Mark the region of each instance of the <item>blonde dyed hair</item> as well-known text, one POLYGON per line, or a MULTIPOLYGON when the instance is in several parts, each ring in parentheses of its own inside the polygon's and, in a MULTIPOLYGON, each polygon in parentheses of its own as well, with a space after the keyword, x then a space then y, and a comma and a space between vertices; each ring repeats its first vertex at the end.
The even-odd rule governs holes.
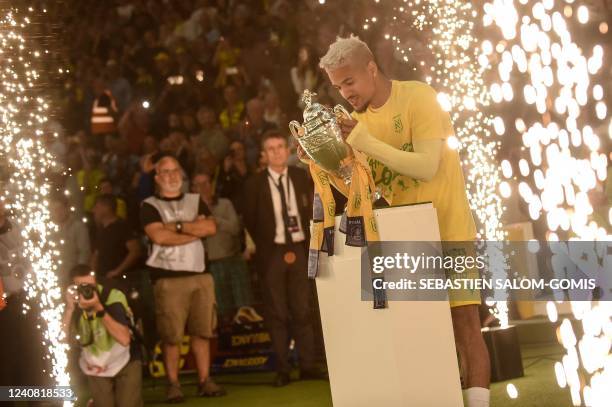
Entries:
POLYGON ((373 54, 367 44, 356 36, 352 34, 347 38, 337 37, 336 41, 330 45, 328 51, 320 60, 319 67, 326 70, 333 70, 345 66, 349 64, 358 63, 365 65, 370 61, 374 60, 373 54))

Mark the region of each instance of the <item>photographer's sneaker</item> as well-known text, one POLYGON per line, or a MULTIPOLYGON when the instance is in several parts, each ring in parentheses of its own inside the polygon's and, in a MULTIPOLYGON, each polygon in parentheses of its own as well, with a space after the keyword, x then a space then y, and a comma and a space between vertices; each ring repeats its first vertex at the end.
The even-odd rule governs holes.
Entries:
POLYGON ((217 397, 226 395, 226 390, 219 385, 209 376, 206 380, 198 385, 198 396, 203 397, 217 397))
POLYGON ((167 392, 166 403, 176 404, 177 403, 182 403, 184 400, 184 396, 179 383, 170 383, 167 388, 167 392))

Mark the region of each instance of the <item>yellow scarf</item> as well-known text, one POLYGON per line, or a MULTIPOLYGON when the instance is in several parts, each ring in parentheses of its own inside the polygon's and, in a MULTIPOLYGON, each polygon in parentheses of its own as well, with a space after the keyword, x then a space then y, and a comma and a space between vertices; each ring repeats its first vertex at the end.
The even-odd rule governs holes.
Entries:
MULTIPOLYGON (((346 246, 366 247, 368 243, 379 241, 379 236, 375 217, 373 211, 374 194, 376 190, 375 184, 365 155, 358 151, 354 151, 349 163, 352 167, 351 181, 348 186, 343 179, 324 170, 311 160, 308 165, 315 185, 315 195, 313 207, 313 229, 311 235, 309 252, 308 271, 309 278, 315 278, 318 272, 319 252, 325 252, 331 257, 334 253, 335 211, 335 203, 330 183, 334 184, 338 191, 348 198, 347 209, 340 226, 340 231, 346 234, 346 246)), ((384 308, 386 303, 383 292, 375 292, 375 308, 384 308)))

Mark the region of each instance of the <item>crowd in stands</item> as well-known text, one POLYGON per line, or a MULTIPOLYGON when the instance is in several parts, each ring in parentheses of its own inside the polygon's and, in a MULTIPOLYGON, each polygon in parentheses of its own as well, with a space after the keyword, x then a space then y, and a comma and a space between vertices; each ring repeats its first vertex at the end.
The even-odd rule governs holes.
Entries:
MULTIPOLYGON (((287 137, 289 119, 301 120, 302 92, 306 89, 315 91, 319 102, 333 104, 343 101, 337 91, 331 87, 318 67, 318 60, 336 36, 354 30, 360 19, 361 7, 348 11, 339 4, 321 4, 317 1, 182 1, 119 0, 111 2, 71 1, 57 16, 63 20, 60 43, 66 44, 61 106, 61 114, 50 123, 49 149, 55 154, 62 170, 54 179, 57 191, 51 202, 53 219, 59 224, 64 246, 62 252, 62 282, 69 281, 68 271, 77 264, 91 264, 101 277, 119 277, 143 265, 145 239, 139 215, 142 202, 156 193, 155 164, 164 155, 175 156, 183 170, 183 191, 200 193, 215 212, 228 219, 228 235, 207 239, 208 261, 238 257, 249 262, 255 249, 241 221, 250 200, 245 195, 245 183, 249 177, 268 167, 261 149, 262 138, 269 130, 279 129, 287 137), (103 226, 116 225, 110 230, 103 226)), ((220 318, 231 321, 234 312, 251 301, 251 295, 221 281, 217 284, 220 318), (222 290, 234 290, 238 306, 226 307, 222 290)), ((299 165, 295 142, 288 137, 291 153, 288 164, 299 165)), ((250 275, 244 275, 239 285, 250 287, 250 275)))

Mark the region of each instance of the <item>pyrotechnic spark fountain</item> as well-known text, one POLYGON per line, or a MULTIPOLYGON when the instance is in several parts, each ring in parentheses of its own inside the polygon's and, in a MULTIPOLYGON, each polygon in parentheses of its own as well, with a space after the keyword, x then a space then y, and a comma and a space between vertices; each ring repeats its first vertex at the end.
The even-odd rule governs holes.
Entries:
MULTIPOLYGON (((529 215, 534 221, 543 216, 549 229, 547 240, 558 241, 562 237, 591 241, 611 239, 605 229, 589 218, 594 213, 588 195, 607 175, 608 156, 600 152, 601 136, 607 130, 612 138, 612 126, 604 99, 604 87, 595 79, 603 64, 603 47, 599 44, 586 51, 572 40, 570 19, 574 18, 581 24, 588 24, 590 17, 589 7, 569 1, 496 0, 485 3, 481 12, 484 28, 477 57, 479 69, 474 68, 469 50, 478 42, 471 34, 476 15, 469 2, 452 0, 438 1, 405 0, 395 3, 391 25, 408 22, 420 29, 427 27, 434 35, 428 46, 434 53, 436 62, 428 66, 425 60, 415 61, 429 73, 427 81, 442 91, 439 102, 452 114, 457 130, 457 145, 469 147, 464 162, 469 171, 470 202, 484 227, 480 234, 488 239, 504 238, 501 233, 499 195, 506 199, 516 192, 508 181, 500 182, 495 163, 486 160, 493 157, 497 147, 488 128, 492 126, 497 135, 507 137, 520 135, 525 155, 518 163, 518 173, 513 173, 512 164, 508 160, 501 161, 501 172, 506 179, 519 179, 518 194, 529 205, 529 215), (511 127, 500 117, 490 119, 477 111, 488 105, 490 100, 497 104, 509 104, 505 110, 518 113, 511 127), (496 73, 498 80, 484 85, 482 77, 487 72, 496 73), (483 127, 469 122, 473 115, 483 127)), ((574 317, 583 323, 584 335, 578 340, 568 319, 564 319, 559 328, 561 341, 567 352, 563 360, 554 366, 560 388, 569 385, 573 403, 594 406, 607 405, 611 399, 612 367, 612 306, 607 302, 571 303, 574 317)), ((390 39, 406 61, 410 58, 401 36, 386 32, 385 38, 390 39)), ((554 324, 559 317, 556 303, 551 302, 546 305, 549 318, 554 324)), ((607 22, 599 22, 599 33, 607 34, 607 22)), ((378 19, 369 17, 363 28, 368 29, 378 19)), ((609 259, 605 258, 603 270, 610 270, 609 259)), ((608 214, 612 223, 612 209, 608 214)))
MULTIPOLYGON (((474 34, 474 22, 478 14, 470 2, 462 1, 436 0, 426 1, 413 0, 401 2, 393 7, 395 12, 388 29, 392 31, 397 24, 408 23, 420 32, 426 29, 433 34, 427 45, 434 61, 429 64, 423 60, 417 62, 426 72, 426 81, 438 91, 438 100, 442 108, 450 113, 456 132, 455 136, 449 138, 449 146, 460 150, 463 165, 467 172, 468 200, 480 222, 479 239, 501 243, 506 237, 501 221, 502 211, 502 199, 498 192, 501 179, 499 167, 495 159, 500 142, 490 130, 494 123, 484 111, 491 101, 483 80, 483 73, 486 68, 478 64, 478 40, 474 34)), ((489 270, 494 278, 504 278, 507 273, 506 267, 507 261, 503 253, 503 244, 488 245, 487 253, 491 261, 489 270)), ((408 61, 412 50, 403 43, 403 36, 392 32, 385 32, 385 38, 394 42, 395 49, 402 54, 404 60, 408 61)), ((489 300, 489 304, 495 304, 494 314, 503 328, 508 325, 508 315, 507 302, 489 300)), ((377 17, 370 17, 365 22, 364 29, 377 22, 377 17)), ((494 295, 496 299, 508 297, 505 292, 494 295)))
MULTIPOLYGON (((548 240, 559 240, 561 236, 588 241, 610 240, 606 230, 588 218, 594 211, 587 194, 607 177, 608 156, 599 152, 601 142, 596 128, 606 128, 607 107, 603 100, 603 87, 595 81, 603 62, 603 47, 597 44, 590 50, 584 50, 572 40, 570 18, 575 16, 580 24, 587 24, 590 10, 584 5, 563 5, 550 0, 540 1, 521 1, 518 5, 513 1, 497 1, 485 4, 484 25, 490 26, 494 24, 500 28, 503 38, 498 41, 494 51, 491 42, 483 43, 483 65, 489 64, 489 56, 499 60, 498 75, 501 83, 492 83, 491 92, 495 102, 504 103, 499 90, 513 82, 524 82, 523 93, 526 110, 524 117, 516 117, 515 126, 529 155, 519 162, 521 180, 518 190, 521 197, 529 206, 530 217, 535 221, 544 215, 549 231, 548 240), (541 118, 527 125, 529 114, 541 118)), ((569 384, 573 405, 603 406, 608 404, 611 397, 609 383, 612 383, 612 338, 610 331, 612 308, 608 302, 571 302, 572 310, 576 320, 582 321, 584 335, 577 340, 571 322, 564 318, 559 328, 561 341, 567 353, 554 368, 560 388, 569 384)), ((558 320, 557 305, 551 301, 546 307, 551 323, 558 320)), ((609 272, 610 266, 605 258, 603 272, 609 272)), ((589 257, 591 261, 598 257, 594 250, 589 257)), ((506 171, 504 177, 513 178, 512 171, 506 171)), ((599 29, 603 34, 607 28, 600 24, 599 29)), ((507 168, 511 163, 505 162, 501 165, 507 168)))
POLYGON ((37 61, 46 51, 34 49, 24 37, 30 23, 29 17, 18 18, 3 2, 3 15, 0 21, 0 115, 2 119, 0 131, 0 153, 8 164, 9 178, 1 199, 6 202, 22 232, 24 246, 23 255, 28 260, 31 267, 25 276, 26 295, 29 302, 38 304, 40 311, 41 328, 44 332, 43 346, 49 351, 47 356, 52 366, 52 372, 48 372, 58 386, 70 386, 70 378, 67 372, 67 346, 64 341, 61 319, 63 310, 63 301, 56 274, 57 266, 54 262, 59 250, 52 237, 57 228, 50 220, 47 198, 51 187, 46 180, 46 173, 55 165, 54 158, 46 151, 42 138, 48 105, 43 98, 37 95, 36 83, 41 73, 36 70, 37 61))
MULTIPOLYGON (((603 101, 603 86, 592 82, 592 77, 602 68, 603 48, 597 44, 590 52, 590 57, 574 42, 568 29, 568 23, 562 13, 554 10, 554 1, 531 2, 524 7, 532 12, 522 15, 518 34, 515 20, 504 18, 506 14, 518 15, 513 1, 497 2, 485 5, 484 25, 497 24, 505 37, 498 42, 500 59, 498 70, 501 83, 492 83, 491 90, 494 101, 503 103, 498 90, 510 84, 510 80, 517 82, 524 80, 523 95, 527 107, 534 106, 541 119, 526 127, 527 118, 516 117, 516 130, 522 137, 524 149, 529 152, 529 160, 521 160, 520 175, 530 182, 523 181, 519 185, 519 194, 529 206, 530 217, 536 221, 545 213, 547 225, 551 233, 550 240, 559 240, 558 231, 569 232, 583 240, 598 240, 607 238, 606 230, 587 218, 594 212, 587 194, 606 178, 607 156, 599 152, 600 140, 593 128, 594 122, 606 119, 607 107, 603 101), (589 113, 589 98, 598 118, 585 118, 589 113), (529 184, 536 186, 535 192, 529 184)), ((488 46, 490 57, 496 53, 488 46)), ((514 176, 511 172, 504 175, 508 178, 514 176)), ((488 63, 487 58, 483 58, 483 63, 488 63)))

